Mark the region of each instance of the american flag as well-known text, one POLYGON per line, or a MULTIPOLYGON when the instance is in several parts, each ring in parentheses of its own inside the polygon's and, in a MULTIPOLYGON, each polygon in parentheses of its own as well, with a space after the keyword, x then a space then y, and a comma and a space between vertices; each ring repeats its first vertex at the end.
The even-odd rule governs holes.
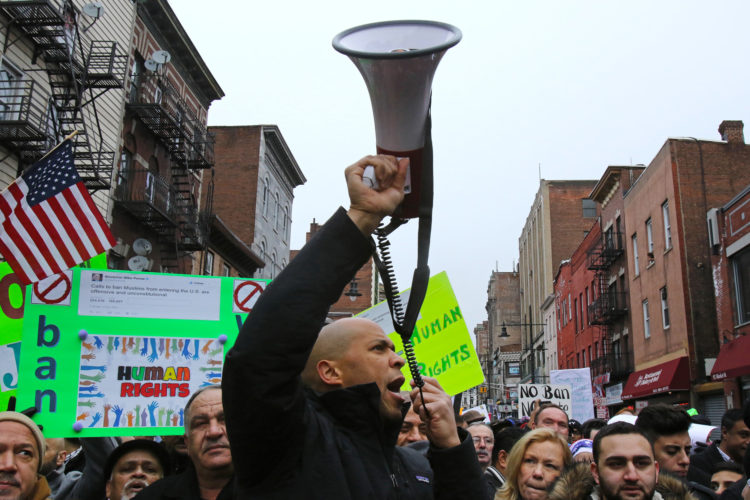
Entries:
POLYGON ((115 244, 113 237, 106 223, 96 207, 79 176, 74 165, 71 141, 67 139, 48 155, 33 165, 0 194, 0 252, 25 285, 59 273, 107 250, 115 244))

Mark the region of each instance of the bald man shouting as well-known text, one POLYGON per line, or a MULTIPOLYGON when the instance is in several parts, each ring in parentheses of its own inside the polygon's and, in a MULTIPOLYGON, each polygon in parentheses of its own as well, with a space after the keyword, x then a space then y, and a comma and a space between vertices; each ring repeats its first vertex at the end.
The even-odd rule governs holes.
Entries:
POLYGON ((262 498, 381 499, 480 498, 484 494, 480 470, 470 435, 457 431, 450 398, 434 379, 425 378, 424 401, 412 390, 411 403, 424 422, 431 447, 426 458, 410 448, 395 446, 408 401, 399 392, 404 380, 401 369, 405 361, 395 353, 393 343, 376 323, 361 319, 340 320, 321 329, 329 308, 362 265, 369 259, 372 248, 371 235, 384 216, 391 214, 402 200, 408 159, 398 162, 391 156, 369 156, 347 168, 345 173, 350 200, 350 210, 339 209, 259 298, 226 359, 223 380, 223 399, 228 433, 234 459, 239 498, 262 498), (365 167, 373 165, 380 188, 372 189, 361 181, 365 167))

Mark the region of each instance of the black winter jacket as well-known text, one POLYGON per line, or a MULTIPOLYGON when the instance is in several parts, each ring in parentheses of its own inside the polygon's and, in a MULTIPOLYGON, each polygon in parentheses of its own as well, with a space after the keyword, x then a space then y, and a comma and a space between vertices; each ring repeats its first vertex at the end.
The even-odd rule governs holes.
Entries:
POLYGON ((409 449, 395 447, 399 425, 384 425, 379 416, 380 392, 375 382, 317 395, 303 387, 300 376, 328 310, 357 271, 369 258, 372 244, 356 227, 343 209, 339 209, 262 294, 243 326, 234 346, 227 355, 223 377, 223 402, 235 469, 237 498, 406 499, 441 498, 479 498, 483 496, 481 473, 470 436, 463 432, 461 445, 450 449, 429 449, 428 459, 409 449))
MULTIPOLYGON (((134 500, 201 500, 199 484, 195 470, 191 463, 184 471, 178 474, 164 477, 164 478, 154 482, 134 497, 134 500)), ((222 490, 217 500, 231 500, 233 498, 233 481, 230 481, 222 490)))

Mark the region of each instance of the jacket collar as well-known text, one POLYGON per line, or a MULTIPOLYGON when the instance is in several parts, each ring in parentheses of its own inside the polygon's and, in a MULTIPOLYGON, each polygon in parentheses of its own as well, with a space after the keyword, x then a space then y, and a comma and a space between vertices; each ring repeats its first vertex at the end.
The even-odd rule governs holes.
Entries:
MULTIPOLYGON (((365 440, 373 438, 377 439, 389 459, 393 452, 401 426, 401 422, 384 422, 380 414, 381 393, 376 383, 368 383, 341 389, 335 389, 322 394, 314 393, 313 398, 323 410, 330 414, 338 426, 355 431, 357 436, 365 440)), ((410 404, 405 404, 402 410, 402 419, 408 410, 410 404)))

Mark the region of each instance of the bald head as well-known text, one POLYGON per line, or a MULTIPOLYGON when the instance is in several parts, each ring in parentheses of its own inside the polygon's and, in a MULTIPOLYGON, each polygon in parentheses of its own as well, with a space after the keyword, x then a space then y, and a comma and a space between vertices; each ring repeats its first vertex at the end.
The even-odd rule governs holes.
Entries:
POLYGON ((362 333, 375 330, 382 332, 381 328, 375 323, 369 320, 358 318, 345 318, 326 325, 321 330, 311 352, 302 375, 302 382, 316 391, 323 392, 331 388, 321 380, 318 371, 318 366, 321 361, 338 361, 344 356, 354 340, 360 337, 362 333))

